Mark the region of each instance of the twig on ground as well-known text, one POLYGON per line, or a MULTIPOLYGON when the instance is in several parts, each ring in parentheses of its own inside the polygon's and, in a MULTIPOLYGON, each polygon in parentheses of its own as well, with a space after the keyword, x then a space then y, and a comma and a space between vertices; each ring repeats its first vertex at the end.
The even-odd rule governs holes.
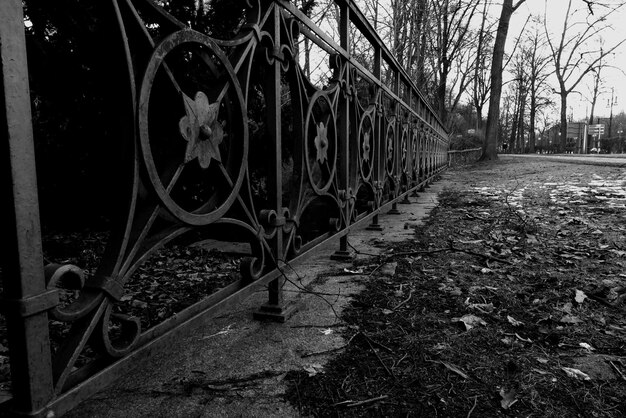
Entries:
POLYGON ((388 398, 388 395, 383 395, 381 396, 361 401, 355 402, 351 404, 347 405, 347 407, 353 407, 360 406, 373 403, 388 398))
POLYGON ((367 339, 370 343, 386 351, 391 354, 395 354, 395 352, 389 348, 382 344, 372 339, 364 333, 362 332, 360 332, 363 337, 367 339))
POLYGON ((454 252, 461 252, 480 257, 484 258, 488 260, 510 265, 513 265, 510 261, 484 254, 456 247, 452 245, 448 248, 438 249, 427 251, 414 251, 398 253, 393 254, 393 256, 404 256, 423 255, 449 251, 454 252))
POLYGON ((379 254, 367 253, 359 250, 351 244, 348 242, 347 241, 348 246, 352 248, 356 254, 357 254, 374 257, 380 256, 382 254, 379 254))
POLYGON ((471 415, 475 408, 476 408, 477 404, 477 396, 475 396, 474 399, 474 403, 472 407, 468 413, 467 416, 467 418, 470 418, 471 415))
POLYGON ((397 306, 392 309, 394 311, 396 310, 406 303, 411 299, 413 292, 413 290, 412 289, 409 293, 408 297, 397 305, 397 306))
POLYGON ((361 333, 365 338, 370 348, 377 358, 380 363, 389 375, 391 377, 395 380, 397 380, 397 379, 394 373, 387 367, 378 354, 374 348, 370 340, 365 334, 361 333))
POLYGON ((621 371, 613 362, 614 361, 609 361, 609 363, 615 370, 618 373, 622 380, 626 381, 626 377, 621 371))
POLYGON ((404 256, 423 255, 435 254, 436 253, 450 251, 450 249, 448 248, 442 248, 444 249, 426 250, 420 250, 405 252, 394 253, 390 254, 390 257, 404 256))
MULTIPOLYGON (((298 289, 304 293, 308 293, 318 297, 324 301, 330 308, 337 319, 339 319, 339 315, 330 301, 317 292, 308 289, 297 283, 289 278, 284 271, 279 265, 276 259, 273 260, 277 268, 285 280, 293 285, 298 289)), ((301 277, 288 261, 284 260, 281 260, 284 264, 290 268, 298 278, 301 282, 302 281, 301 277)))
POLYGON ((383 400, 388 398, 388 395, 383 395, 381 396, 361 401, 356 401, 348 400, 333 404, 332 406, 344 406, 349 408, 351 407, 355 407, 369 404, 383 400))
POLYGON ((321 328, 325 329, 337 327, 345 327, 348 325, 344 322, 336 322, 338 323, 321 325, 313 324, 292 325, 289 327, 294 329, 301 328, 321 328))
POLYGON ((514 264, 510 262, 510 261, 494 257, 487 254, 483 254, 472 251, 459 248, 451 246, 449 251, 463 252, 468 254, 485 258, 485 259, 505 264, 512 265, 514 264))
POLYGON ((312 357, 314 356, 327 354, 339 351, 345 348, 346 348, 347 344, 342 346, 331 349, 315 352, 308 353, 301 355, 301 358, 305 358, 312 357))
POLYGON ((342 346, 333 349, 325 350, 317 352, 313 352, 305 354, 302 355, 301 358, 305 358, 334 352, 339 351, 349 346, 354 338, 361 333, 359 332, 355 334, 348 340, 348 342, 342 346))

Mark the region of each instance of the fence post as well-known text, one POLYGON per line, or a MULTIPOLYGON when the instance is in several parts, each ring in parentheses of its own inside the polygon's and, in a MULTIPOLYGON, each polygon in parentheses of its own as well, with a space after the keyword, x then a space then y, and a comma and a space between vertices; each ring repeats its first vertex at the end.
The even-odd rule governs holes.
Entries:
MULTIPOLYGON (((344 198, 347 199, 344 211, 346 223, 343 227, 347 227, 350 221, 350 200, 352 197, 349 192, 349 178, 350 156, 349 138, 350 132, 349 126, 350 120, 350 91, 347 91, 348 95, 342 99, 339 105, 338 116, 339 116, 338 131, 339 146, 338 153, 338 175, 339 188, 344 191, 344 198)), ((340 45, 347 53, 350 58, 350 48, 351 42, 350 37, 349 12, 348 2, 341 2, 340 7, 339 32, 340 36, 340 45)), ((339 249, 331 255, 331 259, 338 260, 353 260, 353 253, 348 249, 348 235, 345 234, 340 237, 339 249)), ((346 71, 345 76, 346 85, 348 90, 350 85, 350 71, 346 71)), ((352 100, 357 100, 355 96, 352 100)))
MULTIPOLYGON (((269 191, 269 204, 276 213, 280 224, 284 222, 284 211, 282 205, 282 145, 281 108, 281 92, 280 31, 280 17, 281 9, 275 3, 270 20, 273 30, 274 50, 269 52, 273 58, 267 82, 267 112, 268 128, 273 147, 270 157, 269 172, 270 184, 269 191)), ((285 322, 295 309, 295 306, 285 306, 284 295, 282 290, 286 280, 282 274, 268 284, 268 302, 260 307, 259 311, 254 313, 255 319, 266 319, 279 322, 285 322)), ((282 269, 281 264, 285 258, 283 234, 279 224, 278 229, 270 244, 273 258, 276 262, 275 268, 282 269)))
MULTIPOLYGON (((394 172, 395 177, 394 180, 396 192, 400 190, 400 176, 397 174, 401 171, 399 169, 400 161, 400 154, 399 149, 401 146, 401 125, 399 113, 400 113, 400 105, 396 100, 393 105, 394 122, 395 126, 394 151, 394 172)), ((393 89, 394 93, 397 97, 400 97, 400 75, 398 71, 394 71, 393 89)), ((388 214, 397 215, 401 214, 397 206, 397 200, 394 199, 391 209, 387 212, 388 214)))
POLYGON ((0 97, 2 112, 0 119, 2 138, 0 142, 0 220, 2 224, 0 236, 5 253, 2 258, 3 298, 0 303, 7 320, 12 389, 11 411, 17 415, 32 415, 43 409, 53 396, 53 385, 47 311, 58 303, 58 293, 46 291, 43 269, 43 260, 32 127, 22 0, 1 0, 0 5, 0 97))
MULTIPOLYGON (((373 155, 375 160, 372 169, 372 174, 375 178, 375 192, 373 192, 378 200, 378 192, 382 190, 382 180, 384 167, 381 163, 384 159, 384 155, 382 149, 382 144, 384 140, 383 123, 383 119, 382 112, 378 112, 382 106, 382 93, 380 87, 375 94, 374 101, 376 108, 374 121, 375 121, 374 135, 376 139, 376 147, 373 155)), ((380 46, 374 46, 374 76, 379 80, 381 79, 382 53, 380 46)), ((371 222, 366 228, 367 230, 382 231, 383 227, 379 223, 379 214, 377 211, 371 222)), ((379 202, 375 202, 374 210, 378 209, 379 202)))

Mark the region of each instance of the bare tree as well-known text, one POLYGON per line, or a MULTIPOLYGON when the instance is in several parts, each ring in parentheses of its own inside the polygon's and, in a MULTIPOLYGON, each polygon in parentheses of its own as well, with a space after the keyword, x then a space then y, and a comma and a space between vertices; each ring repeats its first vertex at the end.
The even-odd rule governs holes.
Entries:
POLYGON ((603 58, 610 54, 617 48, 626 41, 626 38, 607 49, 602 48, 596 49, 591 41, 600 38, 604 32, 612 28, 606 22, 606 18, 622 7, 623 3, 614 6, 604 5, 607 11, 596 16, 591 7, 592 1, 588 2, 590 13, 587 17, 586 22, 582 23, 573 19, 572 6, 572 0, 568 0, 566 12, 560 34, 555 41, 551 36, 544 15, 544 29, 554 65, 559 88, 558 93, 561 101, 560 122, 561 149, 564 149, 567 138, 567 99, 569 94, 574 91, 586 75, 596 68, 603 58), (579 29, 582 24, 582 30, 579 29))
POLYGON ((487 63, 486 63, 488 55, 492 54, 491 45, 493 41, 492 30, 492 24, 487 21, 489 15, 488 8, 491 4, 491 0, 486 0, 483 5, 481 24, 478 33, 477 42, 475 46, 475 57, 474 73, 471 87, 472 91, 472 95, 471 100, 476 112, 476 131, 479 132, 482 128, 482 113, 484 106, 487 102, 491 87, 487 63))
POLYGON ((542 52, 545 45, 545 41, 539 32, 537 27, 534 32, 528 39, 521 51, 527 66, 527 72, 529 80, 528 91, 530 100, 529 117, 529 152, 535 153, 536 131, 536 117, 538 110, 548 105, 551 101, 546 93, 548 88, 547 79, 552 72, 547 69, 550 62, 550 56, 542 52))
MULTIPOLYGON (((451 73, 455 70, 454 64, 461 56, 465 59, 470 57, 462 50, 467 47, 469 40, 467 36, 477 10, 480 0, 442 0, 432 2, 430 16, 433 23, 433 29, 429 32, 433 61, 433 67, 437 76, 435 99, 440 117, 444 124, 448 123, 448 114, 450 110, 447 106, 447 91, 450 87, 449 80, 451 73)), ((454 80, 460 82, 457 87, 463 89, 467 87, 467 71, 459 70, 460 76, 454 80)), ((458 100, 452 100, 452 104, 458 104, 458 100)))
POLYGON ((517 0, 514 5, 512 0, 503 0, 502 10, 500 16, 497 33, 493 50, 491 73, 491 93, 490 97, 485 140, 483 146, 481 160, 490 160, 497 159, 497 152, 498 130, 500 111, 500 101, 502 89, 502 67, 506 42, 510 20, 512 15, 525 0, 517 0))
POLYGON ((602 85, 602 81, 601 74, 604 69, 611 66, 607 64, 605 60, 600 60, 595 68, 592 68, 591 71, 593 79, 593 83, 590 90, 590 97, 586 97, 589 102, 591 106, 589 117, 589 123, 590 125, 594 123, 594 117, 595 109, 599 95, 601 94, 602 85))

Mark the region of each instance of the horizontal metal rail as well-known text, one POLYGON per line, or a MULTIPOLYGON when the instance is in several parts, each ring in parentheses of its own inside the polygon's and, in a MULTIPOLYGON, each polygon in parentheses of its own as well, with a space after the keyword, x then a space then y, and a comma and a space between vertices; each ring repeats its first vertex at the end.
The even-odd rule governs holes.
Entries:
MULTIPOLYGON (((225 37, 196 32, 150 0, 109 0, 98 4, 106 12, 96 20, 113 52, 102 74, 119 77, 109 87, 117 102, 99 109, 117 123, 107 138, 107 147, 123 150, 106 163, 115 170, 115 186, 107 191, 105 249, 94 266, 70 265, 59 256, 45 256, 39 204, 47 179, 37 186, 35 164, 48 156, 33 154, 39 139, 32 131, 39 121, 32 116, 22 0, 0 1, 1 146, 0 150, 1 242, 8 251, 0 258, 2 292, 0 330, 6 325, 11 378, 9 391, 0 389, 0 414, 43 417, 62 414, 186 334, 215 314, 264 287, 269 289, 267 302, 255 315, 281 321, 288 318, 290 307, 283 298, 283 266, 300 262, 319 247, 338 240, 339 247, 332 257, 350 259, 348 234, 357 227, 379 228, 379 213, 397 210, 397 202, 430 183, 449 164, 449 137, 444 125, 352 0, 335 0, 338 17, 325 21, 340 35, 336 41, 288 0, 242 1, 241 22, 225 37), (197 302, 143 331, 139 319, 123 311, 129 284, 153 256, 171 244, 181 242, 190 245, 203 240, 242 245, 246 252, 235 280, 199 298, 197 302), (314 83, 300 65, 307 45, 317 45, 333 74, 314 83), (371 63, 353 55, 351 32, 356 30, 366 39, 371 63), (76 296, 68 302, 59 299, 69 291, 76 296), (54 334, 52 323, 66 327, 54 334)), ((84 156, 97 161, 98 154, 84 156)))

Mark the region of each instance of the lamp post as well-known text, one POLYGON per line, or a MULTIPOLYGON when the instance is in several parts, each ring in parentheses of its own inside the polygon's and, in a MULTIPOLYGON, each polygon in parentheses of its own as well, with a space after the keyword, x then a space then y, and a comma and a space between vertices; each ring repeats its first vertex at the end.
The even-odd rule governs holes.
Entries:
POLYGON ((607 98, 607 107, 610 107, 610 116, 609 123, 608 138, 611 138, 612 134, 612 112, 613 106, 617 105, 617 97, 614 96, 614 88, 611 88, 611 97, 610 102, 607 98))

